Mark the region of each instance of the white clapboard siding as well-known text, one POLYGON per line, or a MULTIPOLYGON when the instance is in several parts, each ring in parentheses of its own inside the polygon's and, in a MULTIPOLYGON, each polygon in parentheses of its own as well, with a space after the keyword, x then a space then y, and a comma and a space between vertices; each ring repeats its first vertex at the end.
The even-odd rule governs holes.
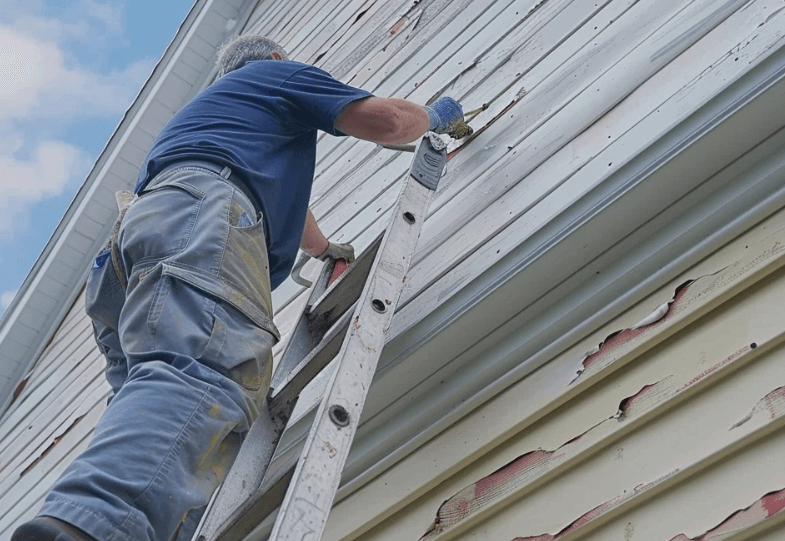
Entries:
MULTIPOLYGON (((554 50, 555 63, 543 62, 528 72, 534 83, 520 101, 510 111, 521 107, 526 120, 550 108, 554 114, 533 127, 514 114, 500 118, 450 161, 421 240, 422 252, 418 251, 403 297, 404 306, 393 324, 393 337, 428 314, 428 307, 459 290, 459 284, 478 275, 526 238, 526 233, 541 227, 553 214, 536 217, 539 209, 559 211, 603 178, 611 174, 664 131, 680 122, 685 114, 700 107, 718 91, 717 80, 702 73, 707 69, 721 77, 723 87, 745 72, 779 38, 776 25, 769 25, 770 41, 751 41, 758 46, 744 47, 750 34, 729 32, 729 28, 739 28, 744 32, 756 31, 761 11, 777 3, 734 12, 740 3, 725 3, 721 9, 707 12, 705 3, 675 5, 673 14, 649 3, 627 4, 615 1, 596 14, 590 9, 588 23, 580 26, 573 9, 560 12, 580 28, 554 50), (605 47, 614 54, 596 55, 581 48, 595 44, 603 29, 608 33, 605 47), (735 46, 746 61, 721 62, 735 46), (614 32, 628 33, 632 51, 623 49, 614 32), (657 108, 672 90, 670 117, 657 108), (600 78, 601 68, 580 71, 588 61, 611 67, 600 78), (666 64, 694 44, 688 61, 666 64), (548 154, 548 144, 556 152, 537 170, 526 176, 548 154), (407 312, 406 302, 425 292, 424 298, 407 312), (616 105, 606 118, 595 122, 600 113, 616 105), (562 108, 555 107, 560 92, 566 92, 562 108), (638 94, 618 105, 616 101, 637 90, 638 94), (658 54, 655 62, 644 62, 652 50, 658 54), (650 26, 653 30, 649 36, 638 34, 650 26), (556 206, 547 199, 558 201, 561 193, 566 194, 556 206), (641 45, 632 38, 636 36, 646 38, 641 45), (648 26, 639 24, 639 17, 648 21, 648 26), (576 78, 579 83, 559 84, 576 78), (630 82, 616 87, 616 80, 630 82), (599 84, 604 76, 609 84, 599 84), (668 72, 659 77, 658 69, 668 72), (575 121, 585 116, 584 124, 575 121), (536 77, 546 79, 541 85, 536 77)), ((381 168, 378 157, 373 167, 379 167, 368 179, 375 190, 363 189, 362 176, 370 171, 361 166, 356 176, 358 200, 348 191, 345 205, 329 204, 341 224, 353 219, 340 230, 342 240, 363 240, 355 243, 360 249, 386 226, 384 213, 391 207, 394 196, 387 183, 396 179, 406 168, 381 168)), ((300 303, 290 305, 281 301, 276 324, 286 333, 300 312, 300 303)), ((521 89, 516 86, 506 91, 512 101, 521 89)), ((508 77, 517 75, 517 66, 507 66, 508 77)), ((332 215, 319 218, 330 225, 332 215)), ((549 23, 560 23, 558 16, 549 23)))

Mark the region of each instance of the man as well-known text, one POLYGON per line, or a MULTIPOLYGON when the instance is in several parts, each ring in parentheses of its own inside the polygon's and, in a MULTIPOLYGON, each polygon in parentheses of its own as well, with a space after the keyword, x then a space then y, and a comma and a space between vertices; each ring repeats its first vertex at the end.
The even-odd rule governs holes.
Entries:
POLYGON ((273 344, 280 338, 272 320, 271 291, 287 277, 300 247, 313 257, 353 258, 352 246, 329 243, 307 208, 313 179, 317 130, 389 144, 409 143, 430 130, 442 132, 464 117, 459 103, 444 97, 427 109, 404 100, 381 98, 341 83, 315 67, 289 61, 281 46, 255 35, 233 40, 219 55, 219 79, 192 100, 165 125, 142 166, 134 200, 120 217, 108 248, 96 257, 87 284, 86 309, 93 321, 97 341, 108 362, 107 377, 113 391, 108 408, 98 424, 91 445, 72 463, 48 494, 38 517, 18 528, 11 540, 69 541, 90 540, 161 541, 190 538, 208 500, 224 478, 260 408, 270 382, 273 344))

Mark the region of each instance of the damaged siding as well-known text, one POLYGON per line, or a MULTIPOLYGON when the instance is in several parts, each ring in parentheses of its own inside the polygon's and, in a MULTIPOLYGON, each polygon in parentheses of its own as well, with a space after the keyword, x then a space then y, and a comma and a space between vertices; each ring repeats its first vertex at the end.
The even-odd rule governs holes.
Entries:
MULTIPOLYGON (((428 486, 428 492, 388 515, 386 520, 358 537, 367 540, 418 539, 422 541, 475 538, 526 541, 637 539, 672 541, 747 540, 773 528, 783 535, 785 511, 785 472, 781 467, 785 444, 785 276, 785 212, 781 212, 731 246, 741 259, 723 266, 729 253, 714 256, 684 273, 669 301, 657 304, 669 291, 660 291, 593 336, 607 335, 594 348, 590 337, 461 421, 363 491, 341 503, 330 518, 350 520, 345 513, 361 502, 384 497, 385 491, 428 486), (637 324, 611 331, 620 322, 636 320, 645 306, 657 308, 637 324), (437 472, 452 462, 465 464, 460 471, 437 472), (494 433, 515 434, 488 447, 494 433), (589 353, 575 358, 574 349, 589 348, 589 353)), ((334 530, 345 530, 345 524, 332 523, 334 530)))

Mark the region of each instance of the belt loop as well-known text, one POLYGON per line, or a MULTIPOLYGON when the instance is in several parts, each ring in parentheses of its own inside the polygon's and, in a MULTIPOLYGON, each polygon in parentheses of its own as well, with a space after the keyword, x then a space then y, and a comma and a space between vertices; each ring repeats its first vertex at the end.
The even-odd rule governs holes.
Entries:
POLYGON ((227 180, 228 180, 232 173, 231 169, 227 166, 226 166, 221 170, 220 175, 220 176, 227 180))

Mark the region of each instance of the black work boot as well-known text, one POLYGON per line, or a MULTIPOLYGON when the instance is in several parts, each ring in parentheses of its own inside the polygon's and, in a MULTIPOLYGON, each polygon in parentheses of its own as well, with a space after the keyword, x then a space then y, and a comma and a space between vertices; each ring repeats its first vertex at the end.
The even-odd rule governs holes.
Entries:
POLYGON ((37 517, 23 524, 16 529, 11 537, 11 541, 97 541, 79 529, 65 522, 55 518, 46 516, 37 517))

